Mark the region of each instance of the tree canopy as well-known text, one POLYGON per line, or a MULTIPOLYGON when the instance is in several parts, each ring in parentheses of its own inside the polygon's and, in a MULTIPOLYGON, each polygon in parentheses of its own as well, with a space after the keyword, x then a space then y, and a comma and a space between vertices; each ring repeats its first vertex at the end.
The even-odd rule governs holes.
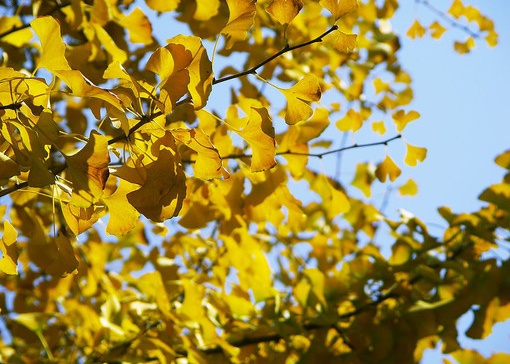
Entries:
MULTIPOLYGON (((390 219, 371 199, 374 188, 392 184, 403 195, 417 194, 417 183, 399 178, 402 165, 416 166, 426 158, 427 149, 406 138, 406 126, 421 116, 408 106, 413 99, 412 79, 398 58, 401 36, 441 38, 444 32, 455 32, 454 48, 459 54, 469 53, 477 42, 497 46, 494 23, 474 6, 455 0, 439 9, 427 0, 414 1, 437 18, 428 25, 410 18, 411 27, 398 33, 391 25, 399 0, 168 0, 88 0, 20 2, 0 0, 0 47, 2 51, 0 74, 0 252, 0 357, 3 362, 187 362, 192 363, 237 362, 312 363, 321 362, 370 363, 419 363, 424 351, 438 344, 458 362, 506 362, 510 355, 498 353, 487 359, 459 344, 456 320, 470 310, 475 318, 466 335, 479 340, 489 336, 495 323, 510 319, 510 261, 489 252, 507 247, 510 240, 510 173, 484 190, 478 198, 485 203, 478 211, 455 213, 443 206, 438 209, 447 227, 437 236, 419 218, 402 211, 400 219, 390 219), (373 149, 374 160, 359 161, 353 180, 334 172, 334 158, 354 148, 373 149), (154 23, 170 13, 168 28, 184 30, 160 45, 153 34, 154 23), (403 160, 395 158, 384 145, 402 143, 406 150, 403 160), (346 144, 344 135, 363 134, 358 143, 346 144)), ((509 149, 494 159, 499 166, 510 171, 509 149)))

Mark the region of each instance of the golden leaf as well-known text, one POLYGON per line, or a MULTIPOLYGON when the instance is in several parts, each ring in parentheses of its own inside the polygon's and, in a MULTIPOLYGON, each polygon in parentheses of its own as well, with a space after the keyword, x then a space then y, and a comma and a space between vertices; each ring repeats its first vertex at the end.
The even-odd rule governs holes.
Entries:
POLYGON ((350 209, 350 203, 344 192, 335 186, 331 180, 323 174, 321 174, 308 177, 313 179, 310 182, 311 188, 319 194, 322 198, 322 202, 326 215, 329 219, 333 219, 339 214, 348 212, 350 209))
POLYGON ((399 187, 399 193, 403 196, 413 196, 417 194, 418 190, 418 186, 414 180, 410 179, 406 182, 406 183, 399 187))
POLYGON ((178 6, 180 2, 180 0, 167 0, 163 1, 159 0, 146 0, 145 2, 151 9, 162 13, 174 11, 178 6))
POLYGON ((375 179, 373 167, 364 163, 357 164, 355 175, 351 185, 361 190, 366 197, 370 197, 371 193, 371 184, 375 179))
POLYGON ((384 121, 377 121, 372 123, 372 129, 373 131, 378 133, 381 135, 385 134, 386 132, 386 127, 384 121))
POLYGON ((225 48, 230 49, 236 41, 245 40, 248 36, 247 32, 253 24, 256 10, 256 0, 227 0, 228 7, 230 12, 229 15, 229 19, 226 26, 220 32, 226 36, 226 41, 225 48))
POLYGON ((99 209, 94 206, 90 206, 86 208, 78 207, 75 206, 71 203, 62 204, 61 210, 64 218, 66 222, 67 226, 72 232, 76 236, 86 231, 92 227, 98 220, 103 209, 99 209))
POLYGON ((407 165, 412 166, 416 166, 418 161, 421 162, 425 159, 427 154, 427 150, 426 148, 418 147, 412 145, 408 143, 406 143, 407 148, 407 152, 404 161, 407 165))
POLYGON ((335 33, 336 36, 334 44, 335 50, 336 48, 339 52, 346 53, 350 53, 354 51, 356 47, 357 35, 355 34, 347 34, 339 30, 338 29, 335 33))
POLYGON ((413 24, 412 25, 408 30, 406 33, 407 36, 413 39, 418 38, 420 38, 424 36, 426 32, 426 28, 423 27, 418 20, 414 20, 413 24))
POLYGON ((503 153, 497 156, 495 160, 495 163, 500 166, 506 169, 510 169, 510 150, 508 150, 503 153))
POLYGON ((62 39, 59 22, 56 19, 50 16, 43 16, 35 19, 30 23, 40 40, 42 49, 41 56, 37 64, 37 68, 46 68, 48 71, 53 72, 59 70, 72 70, 65 56, 66 46, 62 39))
POLYGON ((448 13, 457 19, 464 14, 464 7, 463 3, 459 0, 454 0, 451 5, 448 11, 448 13))
POLYGON ((196 0, 197 6, 196 10, 193 16, 194 20, 202 21, 206 21, 212 18, 217 15, 219 10, 220 4, 220 0, 196 0))
POLYGON ((249 99, 242 99, 241 104, 243 111, 249 116, 242 118, 239 117, 236 107, 232 106, 228 109, 226 123, 231 128, 238 134, 248 143, 252 150, 251 172, 263 171, 271 168, 277 164, 274 159, 275 155, 275 142, 274 138, 275 134, 271 118, 267 109, 263 107, 258 101, 249 99))
POLYGON ((287 124, 292 125, 300 121, 307 120, 314 112, 307 102, 315 101, 319 101, 321 96, 321 90, 318 79, 312 75, 307 75, 289 89, 280 89, 287 101, 285 120, 287 124))
POLYGON ((211 142, 208 136, 203 133, 200 129, 173 129, 172 133, 175 139, 186 145, 197 153, 197 155, 193 165, 195 173, 195 177, 208 180, 215 178, 228 178, 229 174, 222 165, 222 161, 217 150, 211 142))
POLYGON ((21 48, 27 44, 32 38, 32 33, 29 28, 24 28, 22 20, 17 16, 0 16, 0 34, 6 34, 2 38, 2 42, 10 44, 18 48, 21 48), (7 33, 17 27, 17 31, 10 34, 7 33))
POLYGON ((389 155, 386 155, 384 161, 379 164, 376 169, 375 174, 378 179, 382 182, 385 182, 388 177, 392 181, 396 180, 401 173, 401 169, 396 165, 389 155))
POLYGON ((123 236, 132 230, 137 224, 139 217, 139 213, 129 202, 127 198, 127 194, 135 190, 139 187, 137 184, 132 183, 120 178, 119 185, 113 194, 103 199, 104 202, 108 208, 109 215, 110 215, 106 231, 109 234, 119 236, 123 236))
POLYGON ((13 160, 2 152, 0 152, 0 180, 3 180, 8 179, 21 173, 20 168, 20 166, 13 160))
POLYGON ((412 109, 408 114, 407 112, 406 114, 404 110, 399 110, 392 114, 392 116, 393 120, 396 125, 398 133, 399 132, 400 132, 405 128, 407 124, 419 118, 420 114, 412 109))
POLYGON ((270 14, 281 24, 288 24, 296 17, 299 12, 303 7, 303 2, 300 0, 273 0, 270 5, 265 10, 270 14))
POLYGON ((337 20, 341 17, 350 12, 356 11, 358 7, 357 0, 320 0, 319 4, 328 10, 332 13, 334 19, 337 20))
POLYGON ((446 30, 446 28, 442 26, 439 22, 435 21, 429 26, 429 28, 431 32, 431 36, 436 39, 440 39, 446 30))
POLYGON ((468 39, 464 42, 455 41, 454 44, 454 49, 460 54, 465 54, 469 53, 471 49, 475 47, 475 41, 472 37, 468 37, 468 39))
POLYGON ((349 109, 346 115, 341 119, 337 121, 336 125, 339 130, 345 132, 350 131, 355 132, 360 129, 363 124, 363 120, 361 114, 353 109, 349 109))
POLYGON ((4 220, 3 225, 3 233, 2 237, 0 241, 0 249, 2 253, 2 256, 0 260, 0 271, 4 272, 4 273, 13 275, 18 274, 17 264, 18 256, 18 250, 16 244, 18 233, 9 221, 4 220))
POLYGON ((130 14, 126 16, 122 16, 120 24, 126 28, 129 34, 129 39, 132 43, 136 43, 148 45, 153 43, 152 31, 152 27, 150 22, 147 17, 142 10, 137 6, 130 14))
POLYGON ((128 201, 141 213, 148 218, 154 221, 160 222, 175 216, 179 213, 186 193, 185 175, 178 156, 175 151, 176 146, 173 137, 168 130, 164 136, 158 139, 153 145, 155 161, 144 167, 145 171, 145 176, 140 176, 142 179, 142 187, 127 194, 128 201))
POLYGON ((93 130, 86 145, 78 153, 66 157, 66 161, 68 166, 68 171, 71 177, 73 184, 73 195, 71 201, 76 207, 88 207, 97 202, 102 195, 109 174, 108 165, 110 160, 108 149, 108 142, 106 137, 93 130))

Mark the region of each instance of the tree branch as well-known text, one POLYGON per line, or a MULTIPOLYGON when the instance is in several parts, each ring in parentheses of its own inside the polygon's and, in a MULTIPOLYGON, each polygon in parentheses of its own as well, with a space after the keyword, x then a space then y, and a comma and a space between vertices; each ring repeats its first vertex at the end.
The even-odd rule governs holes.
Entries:
POLYGON ((431 11, 447 22, 450 25, 455 28, 459 29, 463 31, 469 35, 474 38, 480 38, 481 34, 473 31, 467 26, 463 25, 453 18, 430 3, 429 0, 415 0, 417 4, 422 4, 431 11))
MULTIPOLYGON (((386 145, 392 141, 401 138, 400 134, 397 135, 383 141, 370 143, 360 144, 355 143, 355 144, 349 146, 327 151, 322 153, 312 153, 294 152, 290 150, 285 151, 276 153, 276 155, 294 155, 312 157, 321 158, 327 155, 338 153, 351 149, 368 147, 380 145, 386 145)), ((222 159, 232 159, 249 158, 253 156, 250 154, 231 154, 219 157, 222 159)))
MULTIPOLYGON (((27 28, 30 27, 30 23, 26 23, 18 26, 15 26, 8 30, 3 32, 4 33, 0 33, 0 39, 11 34, 16 32, 27 28)), ((45 14, 40 14, 37 16, 44 16, 51 15, 57 11, 61 9, 70 5, 72 4, 68 2, 60 4, 56 3, 56 6, 45 14)))
POLYGON ((212 85, 220 83, 244 76, 244 75, 253 74, 261 67, 285 53, 299 48, 305 47, 314 43, 322 42, 323 38, 330 33, 338 29, 338 25, 334 25, 325 32, 316 38, 312 40, 293 46, 292 47, 287 44, 283 49, 256 65, 247 70, 231 75, 218 79, 213 78, 212 85))

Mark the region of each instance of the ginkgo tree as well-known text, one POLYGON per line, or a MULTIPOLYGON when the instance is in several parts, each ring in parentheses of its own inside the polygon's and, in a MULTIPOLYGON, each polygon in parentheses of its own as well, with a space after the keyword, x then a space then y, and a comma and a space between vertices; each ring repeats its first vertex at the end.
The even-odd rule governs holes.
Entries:
MULTIPOLYGON (((29 2, 1 1, 0 135, 1 229, 0 289, 1 331, 0 357, 3 362, 292 362, 418 363, 424 351, 442 341, 442 350, 461 363, 482 360, 478 353, 463 349, 457 339, 456 320, 471 309, 475 318, 466 335, 480 340, 490 334, 493 324, 510 318, 510 262, 484 255, 510 236, 510 173, 479 196, 486 204, 477 212, 456 214, 444 207, 439 210, 448 225, 441 236, 433 236, 418 218, 403 214, 400 220, 390 219, 372 203, 372 190, 382 183, 395 183, 403 196, 418 192, 414 180, 400 181, 402 163, 414 167, 426 158, 427 149, 405 138, 405 127, 421 115, 408 107, 413 98, 411 78, 398 60, 399 36, 390 25, 398 5, 398 0, 204 0, 182 1, 51 0, 29 2), (352 181, 323 171, 314 161, 343 153, 350 149, 380 146, 402 142, 407 150, 403 161, 379 147, 372 161, 358 163, 352 181), (173 23, 187 25, 188 30, 159 45, 153 34, 153 24, 161 14, 171 14, 173 23), (342 136, 364 130, 373 138, 351 145, 341 144, 342 136), (390 253, 381 252, 381 240, 391 243, 390 253), (215 92, 221 92, 221 103, 212 102, 215 92)), ((474 7, 457 0, 440 10, 425 0, 415 1, 438 18, 428 25, 411 18, 407 36, 440 38, 447 31, 456 32, 455 51, 469 53, 477 41, 496 46, 497 38, 493 22, 474 7)), ((495 158, 498 165, 510 171, 510 150, 495 158)), ((496 363, 510 359, 498 353, 487 361, 496 363)))

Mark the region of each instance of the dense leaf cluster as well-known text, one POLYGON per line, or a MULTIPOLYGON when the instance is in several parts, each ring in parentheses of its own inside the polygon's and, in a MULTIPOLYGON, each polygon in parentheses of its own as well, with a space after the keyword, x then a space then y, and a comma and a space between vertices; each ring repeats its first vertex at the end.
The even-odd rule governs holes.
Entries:
MULTIPOLYGON (((1 227, 0 291, 1 329, 0 359, 4 362, 36 361, 105 362, 294 362, 405 363, 419 361, 424 351, 442 341, 444 350, 462 362, 479 358, 477 353, 463 350, 457 341, 456 319, 471 309, 476 317, 467 334, 475 339, 487 337, 494 323, 510 318, 510 263, 486 254, 510 236, 510 173, 501 183, 488 187, 479 198, 487 203, 480 211, 456 215, 446 208, 439 209, 448 226, 442 236, 433 236, 419 219, 404 213, 399 221, 388 220, 370 201, 373 185, 399 179, 401 162, 384 152, 377 162, 358 163, 353 181, 346 181, 317 167, 315 160, 345 151, 402 141, 407 151, 403 163, 413 167, 425 159, 427 150, 406 141, 403 129, 421 115, 407 107, 413 97, 411 78, 398 62, 399 37, 389 24, 398 6, 398 0, 233 0, 155 1, 74 0, 67 1, 0 2, 0 47, 2 51, 0 74, 0 205, 1 227), (189 35, 177 35, 160 46, 153 35, 153 25, 161 14, 189 27, 189 35), (377 141, 346 145, 339 142, 346 133, 355 133, 364 127, 377 141), (391 252, 381 252, 381 240, 391 245, 391 252), (215 92, 221 92, 221 102, 212 102, 215 92), (354 188, 362 192, 366 199, 355 198, 354 188)), ((459 53, 467 53, 481 36, 492 46, 498 42, 493 23, 475 8, 456 0, 443 12, 424 0, 415 0, 436 14, 438 19, 426 27, 416 20, 406 34, 412 38, 427 34, 439 39, 449 26, 469 36, 453 45, 459 53)), ((416 194, 416 183, 412 179, 399 185, 401 195, 416 194)), ((510 170, 509 151, 495 159, 499 166, 510 170)))

